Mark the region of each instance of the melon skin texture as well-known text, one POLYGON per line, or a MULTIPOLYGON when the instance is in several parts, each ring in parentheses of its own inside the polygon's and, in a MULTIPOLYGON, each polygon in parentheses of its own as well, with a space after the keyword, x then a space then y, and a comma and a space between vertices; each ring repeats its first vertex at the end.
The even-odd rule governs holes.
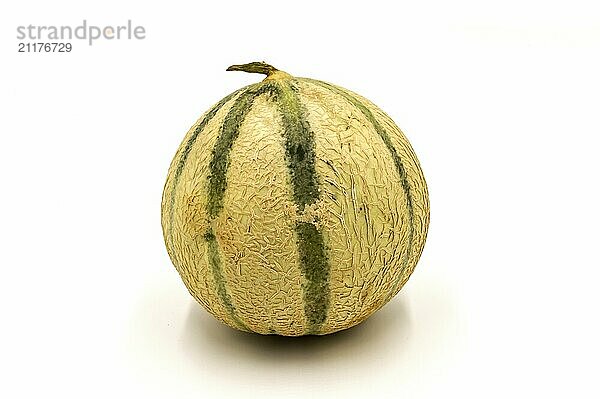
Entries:
POLYGON ((248 332, 294 336, 333 333, 361 323, 395 296, 411 275, 423 250, 429 222, 429 203, 426 183, 417 158, 409 142, 390 117, 365 98, 341 87, 311 79, 293 77, 261 62, 232 67, 236 70, 267 73, 265 80, 230 94, 204 114, 186 135, 171 164, 163 193, 161 217, 165 243, 170 257, 191 295, 213 316, 232 328, 248 332))

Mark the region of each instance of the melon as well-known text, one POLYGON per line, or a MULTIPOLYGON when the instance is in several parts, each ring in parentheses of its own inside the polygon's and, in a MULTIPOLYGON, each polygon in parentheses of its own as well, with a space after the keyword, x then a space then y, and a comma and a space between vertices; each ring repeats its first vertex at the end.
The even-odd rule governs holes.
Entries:
POLYGON ((364 97, 338 86, 318 80, 294 77, 262 62, 230 66, 228 70, 265 74, 264 80, 232 92, 205 113, 188 132, 173 158, 164 188, 161 215, 165 244, 171 260, 191 295, 213 316, 230 327, 246 332, 292 336, 330 334, 361 323, 393 298, 408 280, 423 250, 429 222, 429 203, 427 187, 419 162, 408 140, 389 116, 364 97))

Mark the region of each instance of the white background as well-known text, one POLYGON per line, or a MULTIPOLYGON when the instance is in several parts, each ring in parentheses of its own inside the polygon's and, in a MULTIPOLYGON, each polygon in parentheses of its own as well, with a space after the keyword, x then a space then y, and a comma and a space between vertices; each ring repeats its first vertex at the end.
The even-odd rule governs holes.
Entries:
POLYGON ((109 397, 177 398, 399 397, 414 398, 598 397, 600 274, 598 251, 598 160, 600 125, 600 14, 595 1, 509 1, 309 2, 127 2, 107 0, 90 4, 79 1, 2 2, 0 17, 0 170, 1 176, 0 397, 104 398, 109 397), (160 199, 169 163, 186 130, 211 105, 238 87, 259 80, 261 76, 223 71, 229 64, 264 60, 292 74, 330 81, 365 95, 392 116, 409 137, 421 161, 430 189, 432 210, 430 232, 423 256, 411 280, 396 298, 361 326, 328 337, 295 339, 246 335, 218 324, 191 299, 167 257, 160 226, 160 199), (17 54, 17 25, 78 25, 85 18, 94 25, 120 25, 129 20, 146 28, 147 38, 141 41, 98 41, 92 46, 75 40, 70 54, 17 54))

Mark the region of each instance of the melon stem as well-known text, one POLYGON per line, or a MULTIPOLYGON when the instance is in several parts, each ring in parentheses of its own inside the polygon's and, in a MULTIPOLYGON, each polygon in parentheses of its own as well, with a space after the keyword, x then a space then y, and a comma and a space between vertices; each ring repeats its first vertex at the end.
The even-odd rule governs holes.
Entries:
POLYGON ((271 75, 279 70, 270 65, 263 62, 252 62, 250 63, 230 66, 225 70, 230 71, 241 71, 251 73, 255 73, 267 75, 267 77, 271 76, 271 75))

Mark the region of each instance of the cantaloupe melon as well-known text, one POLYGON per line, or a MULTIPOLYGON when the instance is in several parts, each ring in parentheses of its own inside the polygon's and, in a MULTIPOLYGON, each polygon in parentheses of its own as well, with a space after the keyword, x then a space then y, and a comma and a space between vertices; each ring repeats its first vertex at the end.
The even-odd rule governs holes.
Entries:
POLYGON ((228 95, 205 113, 186 135, 171 164, 162 198, 162 221, 165 243, 170 257, 192 296, 212 315, 231 327, 248 332, 293 336, 331 333, 351 327, 363 321, 394 297, 411 275, 423 250, 429 222, 429 204, 427 186, 417 158, 409 142, 390 117, 368 100, 346 89, 322 81, 294 77, 267 64, 259 62, 233 66, 227 69, 267 74, 265 79, 228 95))

